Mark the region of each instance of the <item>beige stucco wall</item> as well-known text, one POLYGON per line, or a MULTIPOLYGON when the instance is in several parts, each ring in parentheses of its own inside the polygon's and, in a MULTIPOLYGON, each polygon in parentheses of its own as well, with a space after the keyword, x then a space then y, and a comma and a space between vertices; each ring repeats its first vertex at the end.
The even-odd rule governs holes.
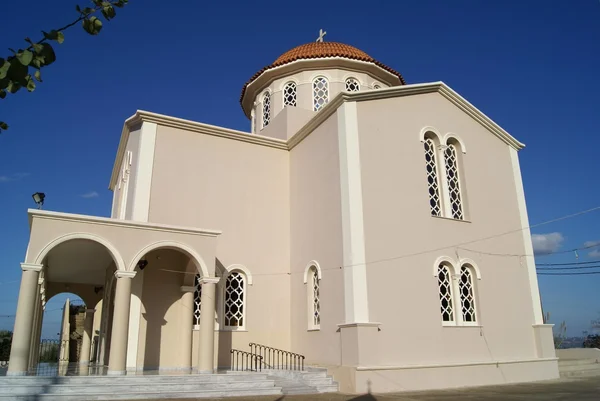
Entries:
MULTIPOLYGON (((134 200, 133 192, 134 194, 137 175, 137 163, 133 162, 129 168, 130 171, 127 185, 121 184, 119 188, 119 182, 123 177, 121 172, 127 159, 124 159, 120 167, 118 180, 113 192, 113 201, 111 217, 115 218, 119 218, 119 213, 122 207, 122 200, 125 199, 125 219, 131 219, 131 212, 134 200), (124 197, 123 191, 128 191, 125 198, 124 197)), ((141 128, 140 126, 131 129, 124 153, 131 152, 132 156, 132 161, 137 161, 139 154, 139 147, 141 128)))
MULTIPOLYGON (((223 231, 217 242, 216 256, 219 276, 228 267, 237 264, 242 265, 250 271, 253 277, 253 284, 247 286, 245 331, 221 332, 219 342, 221 348, 219 365, 229 362, 229 348, 249 350, 248 343, 252 341, 264 343, 277 348, 290 349, 289 287, 290 283, 289 268, 289 155, 287 151, 209 135, 205 135, 159 125, 157 133, 150 204, 149 222, 191 226, 210 226, 223 231)), ((216 290, 221 298, 223 285, 216 290)))
POLYGON ((306 356, 307 363, 340 364, 340 336, 336 326, 344 321, 343 276, 339 268, 342 264, 342 248, 340 184, 337 119, 337 115, 333 114, 304 140, 291 150, 290 157, 291 233, 291 312, 292 350, 306 356), (322 277, 320 282, 321 326, 319 331, 309 331, 309 308, 307 300, 312 300, 312 291, 310 278, 304 285, 304 272, 311 261, 317 262, 321 269, 322 277))
MULTIPOLYGON (((439 94, 422 95, 358 103, 358 118, 360 145, 370 320, 381 323, 381 331, 373 335, 372 341, 379 345, 373 349, 372 362, 380 365, 480 361, 495 359, 535 358, 532 303, 526 267, 518 257, 484 255, 466 251, 454 245, 521 228, 509 147, 439 94), (449 132, 461 137, 468 151, 463 156, 463 195, 468 201, 468 222, 430 217, 423 145, 418 138, 421 128, 433 126, 443 135, 449 132), (482 279, 476 282, 476 293, 480 327, 442 327, 437 282, 434 272, 434 261, 441 256, 448 256, 454 259, 468 257, 474 260, 480 269, 482 279)), ((524 255, 525 251, 521 233, 517 233, 463 246, 467 248, 492 253, 524 255)))

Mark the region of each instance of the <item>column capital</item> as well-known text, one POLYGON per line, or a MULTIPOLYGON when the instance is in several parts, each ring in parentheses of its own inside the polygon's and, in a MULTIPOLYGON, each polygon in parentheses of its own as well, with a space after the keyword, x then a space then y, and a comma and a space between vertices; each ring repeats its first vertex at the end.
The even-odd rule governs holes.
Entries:
POLYGON ((43 265, 39 264, 27 263, 21 263, 21 269, 24 271, 34 271, 39 272, 43 269, 43 265))
POLYGON ((202 277, 198 280, 200 284, 217 284, 220 280, 220 278, 218 277, 202 277))
POLYGON ((180 286, 181 292, 195 292, 195 287, 193 286, 180 286))
POLYGON ((114 272, 114 276, 117 278, 130 278, 130 279, 134 278, 137 273, 138 272, 132 271, 134 272, 128 271, 126 271, 118 270, 114 272))

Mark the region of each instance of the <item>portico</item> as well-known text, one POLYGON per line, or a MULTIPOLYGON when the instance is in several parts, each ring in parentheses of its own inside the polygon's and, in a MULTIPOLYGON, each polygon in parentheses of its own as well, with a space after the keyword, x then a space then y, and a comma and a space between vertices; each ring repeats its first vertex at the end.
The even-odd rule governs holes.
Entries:
MULTIPOLYGON (((179 357, 169 360, 169 368, 186 371, 196 367, 199 372, 210 373, 214 372, 215 287, 219 280, 215 275, 215 253, 218 231, 35 210, 29 210, 30 238, 25 261, 21 264, 22 276, 15 322, 8 375, 25 375, 37 365, 43 312, 46 301, 58 293, 69 292, 79 295, 86 304, 83 340, 77 362, 83 367, 89 365, 94 314, 101 314, 98 360, 98 365, 107 365, 108 375, 124 375, 128 369, 140 370, 156 367, 148 365, 154 352, 156 361, 163 361, 166 353, 174 353, 179 357), (178 298, 169 297, 159 298, 162 303, 147 301, 155 298, 150 294, 145 298, 141 297, 142 276, 153 269, 157 270, 152 275, 169 274, 169 283, 159 283, 159 290, 166 293, 176 286, 179 293, 178 298), (190 286, 197 274, 202 284, 202 312, 197 356, 192 356, 193 342, 193 287, 190 286), (162 321, 177 308, 181 323, 181 333, 178 338, 160 338, 163 327, 152 323, 162 321), (173 344, 177 349, 153 351, 138 345, 140 336, 150 337, 152 331, 159 334, 157 347, 173 344), (139 350, 145 351, 146 358, 136 357, 139 350), (137 292, 132 290, 133 284, 137 284, 137 292), (100 300, 102 307, 96 310, 100 300), (142 334, 140 325, 146 330, 142 334)), ((173 337, 174 333, 166 333, 166 337, 173 337)))

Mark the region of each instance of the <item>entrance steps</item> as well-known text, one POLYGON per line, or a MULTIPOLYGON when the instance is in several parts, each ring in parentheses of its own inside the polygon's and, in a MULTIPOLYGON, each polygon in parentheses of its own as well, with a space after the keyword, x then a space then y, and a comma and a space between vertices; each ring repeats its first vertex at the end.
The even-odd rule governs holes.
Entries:
POLYGON ((274 380, 276 386, 282 388, 282 393, 287 395, 300 394, 311 394, 335 392, 339 391, 338 383, 334 382, 332 377, 327 375, 327 369, 311 368, 307 368, 307 371, 297 371, 267 370, 262 373, 268 373, 270 379, 274 380))
POLYGON ((600 359, 559 359, 558 363, 560 375, 561 378, 570 377, 583 377, 600 376, 600 359))
POLYGON ((0 401, 6 400, 25 401, 81 401, 106 400, 163 399, 188 398, 210 398, 244 396, 282 395, 282 388, 276 385, 274 378, 270 377, 265 373, 235 373, 204 375, 138 375, 116 376, 69 376, 47 377, 38 376, 10 377, 0 377, 0 401))

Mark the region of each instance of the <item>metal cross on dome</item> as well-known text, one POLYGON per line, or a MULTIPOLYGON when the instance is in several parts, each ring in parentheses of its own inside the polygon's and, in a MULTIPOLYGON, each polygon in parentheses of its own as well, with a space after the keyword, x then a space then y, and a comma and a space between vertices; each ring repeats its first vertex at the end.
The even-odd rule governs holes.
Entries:
POLYGON ((327 32, 322 30, 321 28, 319 32, 319 36, 316 41, 317 42, 322 42, 324 41, 324 37, 327 33, 327 32))

